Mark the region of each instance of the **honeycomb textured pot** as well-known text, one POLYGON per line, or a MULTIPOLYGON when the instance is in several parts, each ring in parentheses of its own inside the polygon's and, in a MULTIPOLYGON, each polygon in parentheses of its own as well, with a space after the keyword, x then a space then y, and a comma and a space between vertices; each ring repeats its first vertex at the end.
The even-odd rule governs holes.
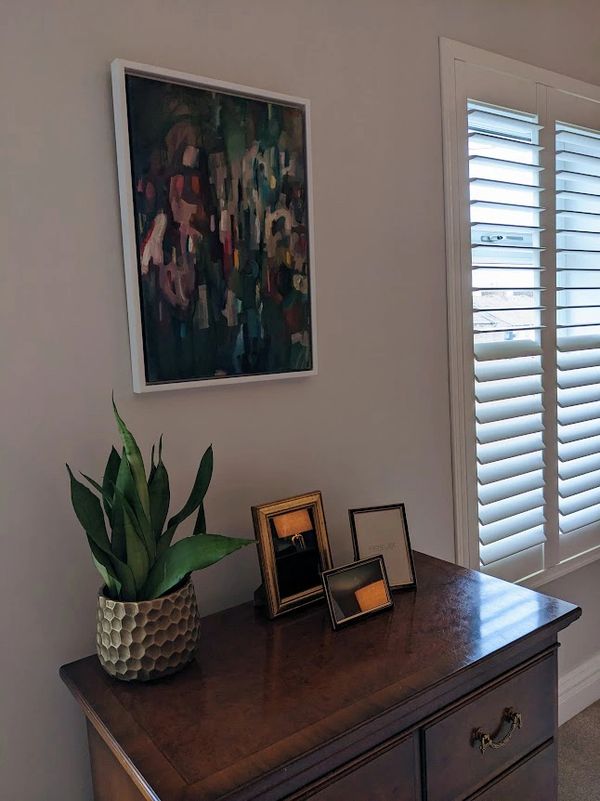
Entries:
POLYGON ((200 634, 200 622, 193 583, 189 579, 183 586, 169 594, 155 600, 136 602, 124 602, 107 598, 101 592, 98 597, 97 614, 97 653, 103 668, 113 677, 127 681, 135 680, 148 681, 176 672, 193 659, 200 634))

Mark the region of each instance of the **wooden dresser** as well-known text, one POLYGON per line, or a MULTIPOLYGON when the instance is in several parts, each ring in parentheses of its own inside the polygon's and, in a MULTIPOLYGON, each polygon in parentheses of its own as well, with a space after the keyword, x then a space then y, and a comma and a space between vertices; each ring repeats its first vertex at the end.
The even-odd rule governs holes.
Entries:
POLYGON ((324 604, 269 622, 248 603, 204 619, 198 660, 179 674, 152 684, 128 684, 109 679, 94 655, 63 667, 60 674, 86 713, 95 801, 279 801, 457 801, 470 798, 486 801, 556 801, 557 633, 581 615, 574 605, 417 553, 418 591, 395 594, 395 609, 334 633, 324 604))

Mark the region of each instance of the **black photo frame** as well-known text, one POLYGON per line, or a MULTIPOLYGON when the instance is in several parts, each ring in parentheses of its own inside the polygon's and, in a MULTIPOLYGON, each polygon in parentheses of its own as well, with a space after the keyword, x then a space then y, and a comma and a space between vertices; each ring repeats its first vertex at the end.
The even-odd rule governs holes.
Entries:
POLYGON ((376 556, 322 572, 323 586, 333 629, 335 630, 390 608, 394 605, 383 558, 376 556))
POLYGON ((355 559, 358 560, 378 555, 383 557, 392 590, 416 589, 417 582, 407 520, 406 511, 404 503, 349 509, 350 525, 355 559))

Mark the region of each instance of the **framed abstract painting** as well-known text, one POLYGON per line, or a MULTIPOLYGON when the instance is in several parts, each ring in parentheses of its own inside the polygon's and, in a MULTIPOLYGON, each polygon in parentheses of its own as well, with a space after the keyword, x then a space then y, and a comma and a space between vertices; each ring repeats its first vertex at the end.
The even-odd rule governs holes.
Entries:
POLYGON ((142 392, 314 375, 317 371, 309 106, 306 100, 116 59, 111 65, 128 313, 134 392, 142 392))

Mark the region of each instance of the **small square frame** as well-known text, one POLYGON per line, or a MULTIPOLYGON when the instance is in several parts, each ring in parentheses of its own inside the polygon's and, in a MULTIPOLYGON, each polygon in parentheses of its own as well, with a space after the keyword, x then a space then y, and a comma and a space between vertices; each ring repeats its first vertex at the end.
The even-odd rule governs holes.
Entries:
POLYGON ((394 603, 389 584, 383 557, 379 556, 375 556, 322 572, 322 576, 323 586, 333 629, 337 630, 348 625, 393 607, 394 603), (350 615, 340 621, 336 616, 333 605, 331 581, 333 577, 359 569, 371 563, 376 563, 379 565, 381 578, 384 584, 387 601, 375 608, 350 615))

